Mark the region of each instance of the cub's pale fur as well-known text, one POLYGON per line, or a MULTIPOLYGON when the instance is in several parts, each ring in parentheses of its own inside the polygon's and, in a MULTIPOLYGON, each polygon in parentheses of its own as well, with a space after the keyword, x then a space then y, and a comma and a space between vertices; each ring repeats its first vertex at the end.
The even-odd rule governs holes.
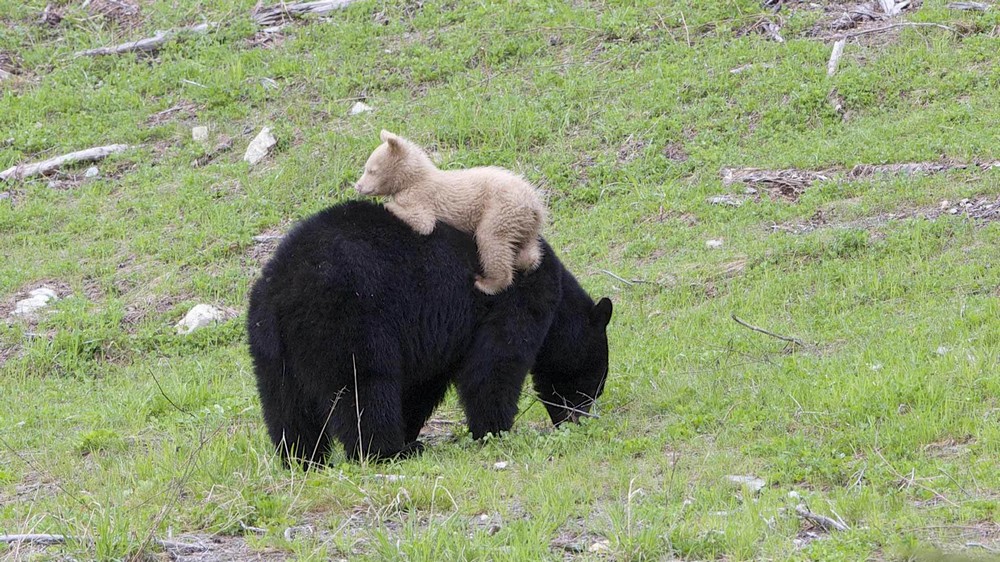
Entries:
POLYGON ((372 153, 356 186, 360 194, 391 196, 392 200, 384 207, 421 234, 428 235, 433 231, 437 220, 474 235, 484 275, 476 278, 476 287, 486 294, 497 294, 512 284, 514 269, 531 271, 538 267, 543 256, 539 238, 547 210, 534 187, 518 175, 498 167, 480 167, 463 170, 439 170, 421 148, 403 138, 383 130, 381 134, 382 144, 372 153))

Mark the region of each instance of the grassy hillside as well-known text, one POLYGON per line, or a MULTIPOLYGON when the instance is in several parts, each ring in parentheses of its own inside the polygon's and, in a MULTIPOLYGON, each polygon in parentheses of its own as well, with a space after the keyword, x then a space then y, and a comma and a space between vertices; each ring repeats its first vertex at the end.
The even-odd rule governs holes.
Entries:
POLYGON ((979 12, 950 9, 946 0, 924 0, 891 18, 837 23, 857 5, 839 1, 787 2, 775 13, 758 0, 600 2, 359 1, 341 11, 298 19, 268 34, 251 20, 252 0, 96 0, 47 2, 0 0, 0 170, 99 145, 125 143, 132 148, 98 163, 98 177, 84 177, 89 164, 67 167, 50 176, 0 182, 0 319, 0 418, 0 533, 59 533, 72 539, 62 546, 0 545, 7 560, 169 558, 156 540, 171 538, 205 547, 182 560, 337 560, 904 560, 945 554, 987 558, 1000 550, 1000 164, 1000 4, 979 12), (357 466, 335 456, 325 472, 287 471, 274 457, 263 427, 242 325, 248 287, 275 243, 253 237, 281 234, 295 221, 346 198, 382 128, 396 131, 430 149, 446 168, 494 164, 517 170, 546 190, 553 213, 546 236, 591 294, 613 298, 611 376, 595 420, 553 431, 540 404, 526 393, 513 433, 482 443, 471 441, 453 397, 427 427, 428 450, 421 458, 382 466, 357 466), (79 50, 109 46, 204 22, 216 24, 206 33, 182 33, 153 55, 73 56, 79 50), (172 326, 198 302, 229 310, 233 319, 185 337, 172 326), (12 318, 15 302, 46 285, 61 297, 33 319, 12 318), (248 142, 266 125, 279 141, 270 157, 252 168, 241 159, 248 142), (796 513, 797 506, 844 522, 849 529, 829 532, 796 513), (851 34, 835 75, 826 75, 833 40, 851 34), (917 171, 861 167, 925 162, 917 171), (731 316, 798 343, 792 343, 739 325, 731 316), (208 141, 192 140, 193 126, 208 126, 208 141), (375 111, 348 115, 357 100, 375 111), (762 179, 745 168, 782 171, 762 179))

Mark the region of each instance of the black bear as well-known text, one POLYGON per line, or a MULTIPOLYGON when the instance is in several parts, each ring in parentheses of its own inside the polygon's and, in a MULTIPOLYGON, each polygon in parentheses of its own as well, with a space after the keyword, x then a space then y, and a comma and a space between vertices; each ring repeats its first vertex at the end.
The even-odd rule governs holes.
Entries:
POLYGON ((357 201, 333 206, 303 221, 286 236, 252 288, 247 319, 249 340, 264 417, 271 438, 285 460, 297 459, 308 464, 325 459, 336 437, 350 458, 378 460, 420 452, 419 431, 454 383, 474 438, 511 429, 526 374, 532 370, 534 388, 555 425, 584 416, 603 389, 608 371, 607 325, 612 313, 612 302, 606 298, 595 304, 543 241, 544 260, 535 271, 518 275, 512 287, 492 297, 473 288, 479 262, 474 239, 441 222, 430 236, 421 236, 381 206, 357 201))

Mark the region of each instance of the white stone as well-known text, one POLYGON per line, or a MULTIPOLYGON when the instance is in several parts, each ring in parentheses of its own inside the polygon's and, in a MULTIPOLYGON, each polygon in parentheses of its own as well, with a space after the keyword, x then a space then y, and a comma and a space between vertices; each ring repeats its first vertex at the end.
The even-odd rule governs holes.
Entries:
POLYGON ((950 206, 950 202, 947 200, 942 200, 939 205, 940 210, 944 210, 946 209, 950 206))
POLYGON ((209 139, 209 134, 208 127, 204 126, 197 126, 192 128, 192 137, 194 141, 199 142, 205 142, 209 139))
POLYGON ((504 470, 508 467, 509 463, 506 461, 501 461, 494 463, 493 468, 496 470, 504 470))
POLYGON ((224 312, 210 305, 200 304, 192 308, 181 321, 176 324, 177 332, 180 335, 186 335, 213 323, 223 321, 226 317, 224 312))
POLYGON ((93 178, 99 176, 99 170, 96 166, 92 166, 87 168, 84 174, 84 178, 93 178))
POLYGON ((588 551, 591 553, 605 553, 610 551, 610 541, 606 539, 600 539, 595 542, 588 547, 588 551))
POLYGON ((950 350, 950 348, 943 346, 939 346, 936 350, 937 354, 942 356, 947 354, 950 350))
POLYGON ((958 214, 958 212, 959 212, 957 208, 951 208, 948 212, 953 215, 958 214))
POLYGON ((723 244, 723 240, 719 239, 706 240, 706 246, 710 249, 717 249, 722 248, 723 244))
POLYGON ((766 486, 766 482, 761 478, 754 476, 732 475, 727 475, 726 479, 731 482, 738 485, 745 486, 755 493, 760 491, 766 486))
POLYGON ((252 141, 247 148, 244 158, 250 165, 255 165, 267 156, 272 148, 277 142, 268 127, 264 127, 252 141))
POLYGON ((736 207, 742 206, 743 201, 737 199, 731 195, 725 194, 724 195, 714 196, 708 199, 709 204, 722 205, 726 205, 736 207))
POLYGON ((363 113, 370 112, 374 110, 374 108, 362 102, 358 101, 349 109, 349 115, 354 116, 363 113))
POLYGON ((29 292, 29 298, 18 301, 15 304, 13 315, 18 316, 29 316, 48 305, 50 301, 58 300, 58 295, 50 288, 44 286, 29 292))

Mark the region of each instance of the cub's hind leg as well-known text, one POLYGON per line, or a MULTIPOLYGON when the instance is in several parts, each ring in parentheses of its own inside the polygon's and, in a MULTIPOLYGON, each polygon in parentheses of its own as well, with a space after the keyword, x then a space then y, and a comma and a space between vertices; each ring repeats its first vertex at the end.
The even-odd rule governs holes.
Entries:
POLYGON ((478 290, 489 295, 495 295, 512 285, 515 257, 514 241, 510 240, 508 229, 503 218, 495 214, 484 217, 475 234, 480 260, 484 274, 476 278, 475 286, 478 290))

